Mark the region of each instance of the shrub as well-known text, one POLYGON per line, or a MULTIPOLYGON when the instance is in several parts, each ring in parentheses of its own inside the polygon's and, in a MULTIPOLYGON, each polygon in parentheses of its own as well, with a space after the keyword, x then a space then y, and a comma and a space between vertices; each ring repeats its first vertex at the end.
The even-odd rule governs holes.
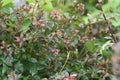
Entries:
MULTIPOLYGON (((110 56, 111 58, 111 52, 109 44, 112 43, 109 34, 108 29, 104 26, 106 26, 106 22, 103 17, 101 12, 99 12, 93 7, 96 2, 94 1, 88 1, 84 2, 84 0, 73 1, 69 0, 42 0, 26 0, 28 1, 22 0, 2 0, 0 3, 0 40, 1 43, 0 48, 0 80, 11 80, 9 79, 17 80, 40 80, 44 79, 44 80, 48 79, 53 80, 61 79, 70 80, 76 79, 77 80, 95 80, 107 78, 110 78, 112 74, 110 56), (94 11, 93 15, 90 14, 94 11)), ((113 21, 112 21, 111 25, 115 26, 115 25, 120 26, 113 21)), ((108 19, 110 20, 115 17, 111 16, 108 19)), ((102 3, 108 5, 108 2, 102 3)), ((117 29, 113 29, 113 32, 117 30, 117 29)))

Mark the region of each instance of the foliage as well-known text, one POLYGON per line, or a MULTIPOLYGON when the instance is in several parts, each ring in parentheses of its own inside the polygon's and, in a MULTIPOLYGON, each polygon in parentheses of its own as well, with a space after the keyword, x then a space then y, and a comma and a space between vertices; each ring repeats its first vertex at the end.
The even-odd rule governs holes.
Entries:
MULTIPOLYGON (((113 74, 111 64, 111 58, 112 52, 110 46, 112 42, 108 28, 106 27, 107 25, 102 15, 102 13, 99 9, 99 5, 96 9, 97 0, 39 0, 26 0, 28 1, 22 0, 19 3, 19 0, 2 0, 0 3, 0 44, 0 80, 43 80, 72 80, 104 80, 102 79, 110 80, 113 74)), ((118 0, 102 0, 102 6, 107 18, 111 23, 111 27, 114 33, 118 30, 120 25, 119 21, 120 21, 119 17, 120 1, 118 0)))

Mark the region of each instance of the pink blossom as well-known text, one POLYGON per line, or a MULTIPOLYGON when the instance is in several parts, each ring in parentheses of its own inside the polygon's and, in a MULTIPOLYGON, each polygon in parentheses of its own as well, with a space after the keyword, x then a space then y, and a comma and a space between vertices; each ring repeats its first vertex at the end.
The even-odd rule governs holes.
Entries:
POLYGON ((19 47, 21 47, 22 46, 24 41, 25 41, 25 37, 24 39, 23 34, 21 34, 18 38, 17 36, 15 41, 19 43, 19 47))
POLYGON ((65 78, 64 80, 74 80, 77 75, 78 74, 71 74, 71 75, 65 78))
POLYGON ((50 14, 51 17, 56 20, 60 20, 60 14, 58 10, 53 10, 50 14))
POLYGON ((10 49, 9 46, 11 45, 7 45, 5 41, 2 41, 0 48, 1 49, 3 50, 3 55, 6 56, 9 51, 10 53, 12 52, 8 49, 10 49))
POLYGON ((62 41, 66 44, 69 44, 70 42, 70 41, 69 37, 65 37, 64 41, 62 41))
POLYGON ((53 49, 50 51, 54 54, 58 55, 59 51, 58 49, 53 49))
POLYGON ((34 19, 32 23, 33 25, 44 26, 45 26, 46 20, 44 19, 38 19, 40 20, 34 19))
POLYGON ((59 30, 58 29, 56 33, 57 35, 57 36, 61 38, 62 36, 62 32, 59 30))

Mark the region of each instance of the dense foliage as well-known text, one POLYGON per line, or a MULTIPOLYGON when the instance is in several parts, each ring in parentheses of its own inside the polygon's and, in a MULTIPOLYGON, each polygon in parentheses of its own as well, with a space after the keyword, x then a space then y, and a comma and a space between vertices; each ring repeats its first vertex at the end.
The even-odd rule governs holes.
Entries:
POLYGON ((1 0, 0 3, 0 80, 75 80, 104 80, 102 79, 110 80, 113 74, 112 70, 111 59, 112 51, 110 47, 113 41, 110 35, 109 30, 103 16, 103 13, 105 14, 108 21, 110 21, 111 28, 116 39, 116 33, 119 29, 120 23, 120 17, 119 13, 120 5, 120 1, 118 0, 61 0, 6 0, 1 0), (101 12, 99 2, 102 6, 104 12, 101 12))

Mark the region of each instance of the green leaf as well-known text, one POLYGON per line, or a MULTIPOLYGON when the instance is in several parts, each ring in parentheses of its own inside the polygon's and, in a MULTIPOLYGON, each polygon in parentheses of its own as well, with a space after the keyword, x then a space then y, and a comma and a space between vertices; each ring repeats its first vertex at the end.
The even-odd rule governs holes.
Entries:
POLYGON ((37 60, 34 58, 30 58, 30 62, 35 63, 37 63, 37 60))
POLYGON ((101 50, 100 48, 100 53, 103 54, 103 50, 109 49, 108 48, 110 45, 111 41, 110 40, 108 41, 102 45, 101 50))
POLYGON ((14 78, 13 77, 9 77, 8 80, 14 80, 14 78))
POLYGON ((31 72, 32 76, 36 74, 37 72, 37 65, 33 65, 30 69, 30 74, 31 72))
POLYGON ((2 55, 2 50, 0 48, 0 55, 2 55))
POLYGON ((39 2, 41 3, 39 4, 41 4, 43 9, 48 12, 51 12, 49 11, 53 10, 53 6, 51 0, 43 0, 39 2))
POLYGON ((18 71, 22 72, 23 70, 23 66, 20 62, 20 61, 15 64, 15 69, 18 71))
POLYGON ((104 50, 102 51, 103 55, 103 56, 107 57, 111 56, 111 54, 110 50, 104 50))
POLYGON ((118 26, 120 26, 120 16, 119 16, 115 18, 116 19, 111 21, 113 25, 117 27, 118 26))
POLYGON ((115 11, 119 12, 120 6, 120 0, 110 0, 107 4, 103 5, 103 9, 106 11, 111 11, 109 10, 114 11, 115 11), (111 5, 112 5, 112 6, 111 7, 111 5))
POLYGON ((25 77, 24 78, 23 80, 29 80, 29 76, 25 77))
POLYGON ((2 0, 3 3, 2 6, 5 6, 11 3, 12 3, 13 0, 2 0))
POLYGON ((35 0, 25 0, 30 3, 35 3, 35 0))
POLYGON ((88 50, 92 52, 94 51, 94 41, 87 41, 85 44, 88 50))
POLYGON ((30 23, 31 25, 31 20, 30 19, 26 19, 26 21, 25 19, 21 27, 21 31, 24 33, 28 31, 29 29, 30 23))

